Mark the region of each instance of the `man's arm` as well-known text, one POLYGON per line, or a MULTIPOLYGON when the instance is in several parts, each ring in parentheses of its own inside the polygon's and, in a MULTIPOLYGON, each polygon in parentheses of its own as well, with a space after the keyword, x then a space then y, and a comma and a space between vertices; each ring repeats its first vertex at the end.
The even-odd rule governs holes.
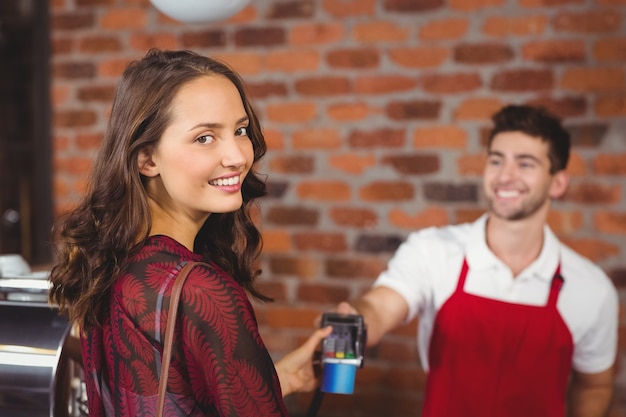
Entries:
POLYGON ((607 370, 602 372, 590 374, 573 371, 570 389, 569 417, 605 417, 609 409, 613 393, 614 375, 614 371, 612 367, 607 370))
POLYGON ((376 345, 386 333, 392 330, 403 322, 408 313, 408 306, 404 298, 396 291, 384 286, 380 286, 372 289, 359 298, 348 303, 344 302, 339 304, 337 312, 345 314, 353 314, 357 313, 362 315, 367 326, 367 346, 376 345))

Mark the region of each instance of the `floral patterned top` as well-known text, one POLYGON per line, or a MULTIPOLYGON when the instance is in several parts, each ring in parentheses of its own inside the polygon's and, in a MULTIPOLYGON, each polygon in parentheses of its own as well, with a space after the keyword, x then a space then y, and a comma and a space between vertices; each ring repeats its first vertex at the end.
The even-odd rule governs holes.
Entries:
MULTIPOLYGON (((287 416, 278 378, 271 358, 259 334, 255 314, 242 286, 216 265, 202 265, 194 266, 183 287, 175 331, 164 416, 287 416)), ((82 350, 90 417, 113 416, 128 417, 155 416, 164 335, 167 319, 170 293, 176 276, 187 262, 203 261, 202 256, 191 252, 173 239, 165 236, 152 236, 131 262, 125 273, 118 278, 112 288, 109 309, 102 326, 81 334, 82 350)))

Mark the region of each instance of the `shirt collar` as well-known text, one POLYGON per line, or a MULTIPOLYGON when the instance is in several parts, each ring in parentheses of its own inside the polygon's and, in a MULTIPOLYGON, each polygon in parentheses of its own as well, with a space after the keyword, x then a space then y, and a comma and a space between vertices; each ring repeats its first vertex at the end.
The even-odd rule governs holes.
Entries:
MULTIPOLYGON (((487 269, 497 267, 506 267, 499 258, 496 257, 486 244, 486 223, 489 215, 485 213, 471 225, 466 244, 466 257, 469 267, 476 270, 487 269)), ((560 260, 560 243, 548 225, 544 225, 544 239, 543 246, 538 258, 521 273, 520 276, 532 276, 547 281, 552 280, 560 260)))

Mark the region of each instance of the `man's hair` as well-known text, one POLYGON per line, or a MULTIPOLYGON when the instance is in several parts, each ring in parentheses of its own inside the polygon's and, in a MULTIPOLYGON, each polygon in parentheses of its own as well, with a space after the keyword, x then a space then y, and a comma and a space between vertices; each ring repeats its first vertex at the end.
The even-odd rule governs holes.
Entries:
POLYGON ((539 139, 549 144, 550 173, 553 174, 566 168, 569 158, 571 142, 569 133, 562 125, 560 119, 550 113, 544 108, 525 105, 509 105, 504 107, 492 116, 493 126, 488 139, 488 149, 490 149, 494 138, 497 134, 504 132, 521 132, 539 139))

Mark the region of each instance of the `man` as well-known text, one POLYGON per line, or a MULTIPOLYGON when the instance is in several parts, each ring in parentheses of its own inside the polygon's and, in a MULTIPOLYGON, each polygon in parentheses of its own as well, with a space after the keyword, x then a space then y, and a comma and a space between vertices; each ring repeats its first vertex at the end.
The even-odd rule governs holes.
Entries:
POLYGON ((607 276, 596 266, 561 243, 546 224, 551 200, 563 196, 568 185, 567 165, 571 138, 558 119, 543 110, 527 106, 507 106, 493 116, 494 126, 488 141, 488 157, 484 172, 484 191, 488 206, 487 212, 474 223, 422 230, 411 234, 398 250, 370 290, 359 299, 338 305, 338 312, 362 314, 368 326, 368 345, 377 344, 385 333, 419 315, 418 344, 421 362, 428 373, 422 417, 563 417, 567 414, 577 417, 600 417, 606 414, 611 400, 617 335, 617 293, 607 276), (568 385, 570 401, 566 407, 568 385))

